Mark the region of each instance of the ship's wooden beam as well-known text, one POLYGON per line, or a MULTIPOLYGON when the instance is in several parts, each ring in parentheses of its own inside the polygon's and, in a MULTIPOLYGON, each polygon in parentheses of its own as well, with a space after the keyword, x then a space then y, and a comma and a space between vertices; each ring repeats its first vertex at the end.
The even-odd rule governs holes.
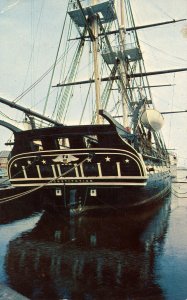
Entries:
MULTIPOLYGON (((182 113, 186 113, 187 111, 187 110, 183 110, 179 111, 175 111, 161 112, 159 113, 163 115, 168 114, 182 113)), ((116 118, 121 118, 124 116, 120 115, 116 115, 118 116, 113 116, 114 120, 116 118)), ((132 117, 132 115, 128 115, 128 117, 132 117)), ((147 104, 151 104, 152 102, 151 103, 147 103, 147 104)))
MULTIPOLYGON (((168 87, 175 86, 175 84, 165 84, 161 85, 148 85, 150 86, 147 85, 141 86, 127 87, 127 90, 139 89, 143 88, 141 89, 148 88, 155 88, 164 87, 168 87)), ((111 90, 115 91, 113 90, 120 90, 117 88, 112 88, 111 90)))
POLYGON ((126 31, 138 30, 147 28, 160 26, 169 24, 174 23, 186 21, 187 19, 178 19, 180 20, 175 20, 162 22, 150 24, 138 26, 129 28, 126 29, 126 31))
POLYGON ((176 85, 174 84, 164 84, 162 85, 153 85, 147 86, 149 85, 145 86, 139 86, 128 88, 126 89, 134 89, 147 88, 151 88, 166 87, 170 87, 176 85))
MULTIPOLYGON (((173 23, 182 22, 187 20, 187 19, 178 19, 180 20, 175 20, 162 22, 150 24, 143 25, 139 26, 131 27, 126 28, 126 32, 140 30, 147 28, 149 28, 159 26, 165 25, 173 23)), ((119 33, 119 30, 112 30, 114 31, 109 31, 104 33, 100 33, 99 36, 108 35, 110 35, 114 34, 119 33)), ((72 39, 70 40, 76 40, 81 38, 79 36, 78 38, 72 39)), ((91 38, 89 36, 85 36, 85 40, 87 38, 91 38)))
MULTIPOLYGON (((148 28, 160 26, 169 24, 174 23, 186 21, 187 19, 178 19, 180 20, 175 20, 163 22, 156 23, 143 25, 139 26, 132 27, 126 28, 126 32, 130 31, 134 31, 143 29, 148 28)), ((120 31, 118 30, 113 30, 115 31, 111 31, 104 33, 108 35, 119 33, 118 32, 120 31)), ((104 34, 100 33, 100 37, 101 36, 104 34)))
MULTIPOLYGON (((60 83, 54 86, 51 87, 61 87, 68 86, 79 85, 93 83, 96 81, 94 79, 90 79, 88 80, 81 81, 66 83, 60 83)), ((103 81, 103 79, 100 80, 103 81)))
MULTIPOLYGON (((156 75, 160 75, 168 73, 173 73, 187 71, 187 68, 181 68, 179 69, 175 69, 167 70, 157 71, 147 72, 131 74, 127 75, 127 76, 129 79, 132 78, 148 76, 156 75)), ((60 83, 52 87, 60 87, 69 86, 78 85, 94 83, 95 81, 94 79, 90 79, 88 80, 80 81, 68 83, 60 83)), ((120 76, 112 76, 110 77, 105 77, 100 80, 103 82, 104 82, 112 80, 119 80, 120 78, 120 76)))
POLYGON ((166 70, 156 71, 148 72, 140 73, 130 74, 129 77, 132 78, 140 77, 149 76, 156 75, 160 75, 168 73, 173 73, 187 71, 187 68, 181 68, 179 69, 174 69, 166 70))
POLYGON ((187 111, 187 110, 181 110, 179 111, 172 111, 162 112, 160 113, 165 115, 168 114, 184 113, 186 113, 187 111))
POLYGON ((45 116, 38 113, 22 106, 15 103, 16 102, 10 101, 1 97, 0 98, 0 102, 11 107, 19 110, 25 113, 25 114, 34 116, 40 119, 48 122, 53 124, 57 126, 63 126, 63 124, 56 121, 50 118, 46 117, 45 116))

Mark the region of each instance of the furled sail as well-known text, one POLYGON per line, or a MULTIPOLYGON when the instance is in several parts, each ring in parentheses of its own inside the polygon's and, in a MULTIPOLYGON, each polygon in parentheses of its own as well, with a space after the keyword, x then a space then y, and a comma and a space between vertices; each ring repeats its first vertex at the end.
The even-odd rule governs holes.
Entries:
POLYGON ((159 131, 162 127, 164 122, 164 119, 161 113, 158 111, 154 109, 147 109, 145 110, 144 110, 140 118, 141 122, 143 123, 146 128, 151 129, 155 131, 159 131))

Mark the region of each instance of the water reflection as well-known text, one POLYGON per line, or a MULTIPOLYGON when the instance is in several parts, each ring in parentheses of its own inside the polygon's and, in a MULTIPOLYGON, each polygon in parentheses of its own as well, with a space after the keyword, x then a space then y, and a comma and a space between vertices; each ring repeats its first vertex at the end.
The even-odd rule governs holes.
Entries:
POLYGON ((96 217, 88 217, 84 216, 69 219, 44 213, 39 221, 33 230, 24 234, 10 242, 6 258, 6 270, 9 277, 9 285, 21 293, 32 299, 43 299, 47 300, 64 299, 81 299, 90 300, 95 299, 142 299, 146 298, 153 299, 164 299, 162 291, 156 283, 154 269, 155 263, 155 259, 159 251, 162 251, 162 246, 167 229, 170 207, 169 197, 156 213, 152 210, 152 217, 150 210, 141 215, 132 214, 128 219, 126 215, 119 217, 108 217, 104 216, 96 217))

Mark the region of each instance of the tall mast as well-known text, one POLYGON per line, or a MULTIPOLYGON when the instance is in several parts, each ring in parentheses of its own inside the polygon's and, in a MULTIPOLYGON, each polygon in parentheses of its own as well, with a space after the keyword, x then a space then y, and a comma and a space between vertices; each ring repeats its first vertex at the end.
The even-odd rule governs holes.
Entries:
MULTIPOLYGON (((125 63, 122 59, 120 62, 120 73, 121 79, 123 83, 121 90, 122 90, 122 95, 121 93, 122 100, 121 98, 122 103, 123 121, 123 123, 124 127, 128 127, 128 107, 127 100, 128 102, 127 96, 126 89, 125 91, 127 84, 127 68, 126 61, 125 63)), ((120 48, 121 52, 124 52, 125 50, 125 27, 125 9, 124 0, 120 0, 120 21, 119 19, 120 25, 120 48)))
MULTIPOLYGON (((94 15, 91 21, 91 27, 95 38, 92 42, 93 48, 93 52, 94 68, 95 86, 96 104, 96 122, 97 124, 101 124, 102 122, 102 118, 99 114, 99 110, 101 109, 101 103, 100 86, 101 82, 99 66, 99 57, 98 53, 99 51, 98 42, 99 28, 98 23, 98 19, 97 15, 94 15)), ((98 0, 92 0, 92 5, 96 5, 98 2, 98 0)))

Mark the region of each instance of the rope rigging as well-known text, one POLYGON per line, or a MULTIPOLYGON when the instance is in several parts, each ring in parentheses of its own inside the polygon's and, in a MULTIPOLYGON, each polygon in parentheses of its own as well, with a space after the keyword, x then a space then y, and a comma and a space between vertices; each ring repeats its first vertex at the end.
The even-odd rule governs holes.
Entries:
MULTIPOLYGON (((53 70, 54 66, 54 65, 53 63, 46 72, 41 75, 41 77, 40 77, 30 86, 22 93, 17 97, 12 101, 16 103, 19 101, 27 94, 36 86, 53 70)), ((67 53, 63 53, 59 58, 56 63, 56 65, 63 59, 66 54, 67 53)), ((74 42, 71 47, 72 48, 73 48, 76 42, 74 42)), ((70 51, 70 49, 66 50, 69 51, 70 51)))
MULTIPOLYGON (((29 190, 18 194, 3 198, 0 199, 0 204, 8 202, 19 198, 27 195, 41 189, 45 187, 56 180, 62 177, 63 177, 69 173, 74 170, 79 166, 85 162, 91 156, 88 156, 82 161, 78 164, 57 177, 53 178, 46 183, 42 184, 42 185, 29 190)), ((31 166, 34 162, 32 164, 27 167, 28 168, 32 167, 31 166)), ((17 174, 21 172, 20 170, 15 176, 17 176, 17 174)), ((65 183, 64 184, 65 186, 65 183)))
POLYGON ((64 31, 67 15, 67 11, 66 10, 65 20, 63 24, 63 27, 61 32, 60 39, 56 55, 55 60, 52 71, 52 73, 50 81, 48 90, 45 103, 43 113, 44 116, 46 112, 46 111, 49 98, 49 96, 51 88, 52 82, 54 75, 55 69, 58 61, 58 57, 60 49, 61 44, 64 31))
MULTIPOLYGON (((59 103, 57 111, 57 115, 56 119, 60 121, 61 121, 63 117, 63 123, 65 120, 66 116, 70 101, 71 94, 73 89, 72 86, 67 86, 63 91, 62 97, 60 102, 59 103), (65 108, 66 106, 66 110, 65 108), (64 117, 63 115, 64 113, 64 117)), ((77 74, 78 70, 78 69, 83 52, 84 46, 84 40, 81 40, 78 45, 70 67, 69 75, 67 81, 68 82, 72 82, 75 78, 77 74)), ((86 26, 83 31, 83 36, 86 32, 87 30, 86 26)))

